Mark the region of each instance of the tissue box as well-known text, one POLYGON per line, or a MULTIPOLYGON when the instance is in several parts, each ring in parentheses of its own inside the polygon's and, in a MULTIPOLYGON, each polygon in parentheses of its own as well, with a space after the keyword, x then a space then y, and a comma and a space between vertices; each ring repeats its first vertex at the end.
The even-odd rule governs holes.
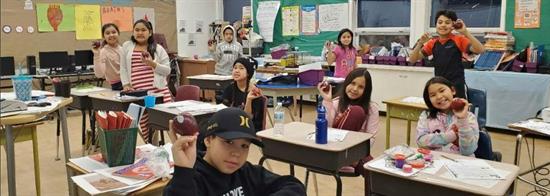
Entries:
POLYGON ((308 85, 316 85, 323 80, 325 73, 324 75, 324 70, 308 70, 298 74, 298 75, 300 82, 300 83, 308 85))

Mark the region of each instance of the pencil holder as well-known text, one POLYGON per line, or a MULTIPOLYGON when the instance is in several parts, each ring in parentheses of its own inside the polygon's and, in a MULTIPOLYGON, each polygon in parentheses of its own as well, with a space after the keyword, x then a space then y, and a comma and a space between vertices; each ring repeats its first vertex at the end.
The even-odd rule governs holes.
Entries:
POLYGON ((98 126, 99 138, 101 153, 104 159, 109 167, 113 167, 122 165, 126 165, 134 163, 137 134, 137 128, 120 129, 112 130, 104 130, 98 126))

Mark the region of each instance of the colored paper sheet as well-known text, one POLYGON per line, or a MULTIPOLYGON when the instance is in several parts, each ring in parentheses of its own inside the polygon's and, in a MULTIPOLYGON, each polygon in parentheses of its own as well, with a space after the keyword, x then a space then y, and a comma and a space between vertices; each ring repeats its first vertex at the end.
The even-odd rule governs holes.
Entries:
POLYGON ((75 12, 74 5, 66 4, 56 4, 40 3, 36 3, 36 10, 38 31, 41 32, 67 31, 75 31, 75 12))
POLYGON ((101 39, 101 27, 100 6, 98 5, 75 5, 75 15, 76 37, 77 40, 96 39, 101 39))
POLYGON ((133 19, 133 11, 131 7, 120 7, 106 6, 102 6, 101 9, 101 16, 102 24, 113 23, 118 27, 121 32, 125 32, 132 31, 133 19))
POLYGON ((298 6, 289 6, 287 7, 283 7, 282 10, 282 22, 283 30, 282 35, 285 36, 298 36, 300 32, 300 7, 298 6))

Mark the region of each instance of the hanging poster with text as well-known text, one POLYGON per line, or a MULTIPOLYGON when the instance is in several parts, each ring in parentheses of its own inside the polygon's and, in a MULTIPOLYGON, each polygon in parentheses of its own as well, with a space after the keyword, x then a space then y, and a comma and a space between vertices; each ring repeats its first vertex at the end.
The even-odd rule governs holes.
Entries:
POLYGON ((256 19, 258 23, 260 33, 264 38, 265 42, 273 42, 273 33, 275 20, 280 6, 280 1, 260 1, 258 4, 258 9, 256 17, 256 19))
POLYGON ((301 8, 301 33, 304 35, 315 35, 319 33, 318 28, 318 23, 317 6, 315 5, 303 5, 301 8))
POLYGON ((76 38, 77 40, 96 39, 101 39, 101 28, 100 5, 81 5, 77 4, 75 7, 75 18, 76 38))
POLYGON ((133 12, 134 18, 134 22, 140 19, 144 19, 150 22, 151 22, 152 26, 154 31, 156 31, 155 20, 155 15, 154 8, 148 8, 134 7, 133 12))
POLYGON ((541 0, 516 0, 515 3, 514 27, 515 28, 540 28, 540 16, 541 0))
POLYGON ((116 25, 118 25, 117 26, 121 32, 125 32, 132 31, 133 22, 133 12, 131 7, 120 7, 106 6, 102 6, 101 9, 101 16, 102 24, 112 23, 116 25))
POLYGON ((339 31, 344 28, 348 28, 349 19, 348 12, 348 3, 341 3, 339 4, 327 4, 319 5, 319 27, 320 31, 339 31))
POLYGON ((75 14, 74 5, 66 4, 53 4, 37 3, 36 6, 38 29, 39 32, 74 31, 75 29, 75 14))
POLYGON ((282 25, 283 29, 282 34, 284 36, 298 36, 300 32, 300 19, 299 15, 300 11, 300 7, 298 6, 290 6, 286 7, 282 7, 282 25))

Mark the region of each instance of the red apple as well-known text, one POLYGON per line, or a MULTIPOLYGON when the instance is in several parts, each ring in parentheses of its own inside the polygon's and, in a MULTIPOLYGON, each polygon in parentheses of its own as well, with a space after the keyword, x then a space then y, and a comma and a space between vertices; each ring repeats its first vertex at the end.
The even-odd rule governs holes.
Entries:
POLYGON ((256 87, 253 87, 251 90, 253 95, 256 96, 260 96, 261 94, 260 89, 256 87))
POLYGON ((99 48, 101 46, 101 42, 99 41, 93 41, 92 43, 92 47, 95 48, 99 48))
POLYGON ((146 51, 142 51, 142 56, 143 58, 147 58, 151 55, 146 51))
POLYGON ((461 101, 463 100, 458 99, 454 99, 451 103, 450 108, 453 110, 457 111, 461 111, 463 110, 465 106, 465 102, 461 101))
POLYGON ((330 84, 329 86, 328 82, 324 81, 321 85, 321 88, 323 92, 329 92, 330 88, 330 84))
POLYGON ((453 26, 455 30, 456 29, 461 29, 463 26, 464 25, 460 22, 454 22, 453 26))
POLYGON ((199 127, 194 117, 189 113, 185 112, 173 118, 173 122, 172 127, 176 133, 177 133, 183 136, 191 136, 195 134, 195 133, 199 131, 199 127))

